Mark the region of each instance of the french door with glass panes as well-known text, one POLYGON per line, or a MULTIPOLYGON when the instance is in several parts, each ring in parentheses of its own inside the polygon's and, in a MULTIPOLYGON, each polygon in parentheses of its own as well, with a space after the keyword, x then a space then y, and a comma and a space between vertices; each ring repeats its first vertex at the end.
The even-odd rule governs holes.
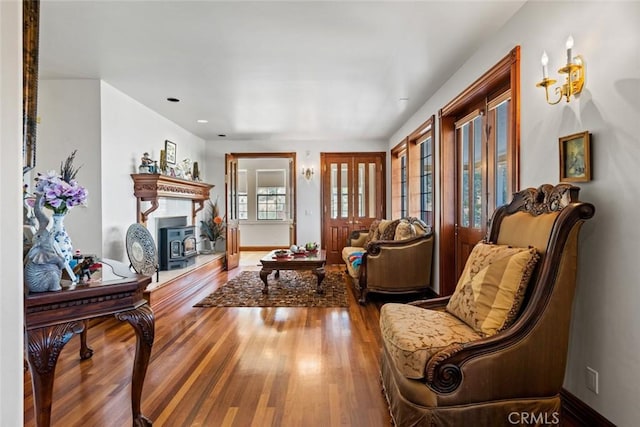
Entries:
POLYGON ((385 218, 384 181, 385 152, 374 152, 372 153, 321 153, 322 187, 322 235, 321 246, 326 250, 327 264, 338 264, 343 262, 341 253, 352 231, 364 229, 368 230, 372 222, 377 218, 385 218))
POLYGON ((489 219, 496 208, 507 203, 509 196, 513 190, 507 151, 510 145, 511 125, 509 118, 511 105, 510 91, 506 91, 490 99, 481 107, 455 122, 455 126, 458 161, 457 167, 458 183, 456 258, 455 266, 457 275, 461 274, 469 254, 474 246, 486 235, 489 219))
POLYGON ((439 255, 439 295, 444 296, 452 294, 464 265, 473 246, 486 235, 487 223, 496 208, 508 202, 513 192, 519 188, 520 70, 520 49, 517 45, 504 57, 439 111, 439 209, 438 243, 439 255))

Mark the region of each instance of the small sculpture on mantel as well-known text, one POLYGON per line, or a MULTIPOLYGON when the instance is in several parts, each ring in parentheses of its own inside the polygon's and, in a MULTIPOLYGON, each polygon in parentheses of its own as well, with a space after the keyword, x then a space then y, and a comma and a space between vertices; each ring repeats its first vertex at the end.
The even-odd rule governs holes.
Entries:
POLYGON ((154 161, 150 156, 148 152, 145 152, 142 157, 141 159, 141 163, 138 169, 139 169, 139 173, 155 173, 154 170, 154 161))
POLYGON ((35 216, 38 221, 38 229, 33 239, 33 245, 26 256, 26 263, 24 269, 24 280, 26 286, 30 292, 61 291, 61 284, 62 270, 66 265, 64 257, 56 245, 54 237, 47 229, 49 219, 44 213, 42 209, 44 201, 42 194, 37 194, 34 209, 35 216))
POLYGON ((197 161, 195 161, 193 162, 192 173, 192 179, 197 182, 201 181, 200 177, 199 166, 197 161))

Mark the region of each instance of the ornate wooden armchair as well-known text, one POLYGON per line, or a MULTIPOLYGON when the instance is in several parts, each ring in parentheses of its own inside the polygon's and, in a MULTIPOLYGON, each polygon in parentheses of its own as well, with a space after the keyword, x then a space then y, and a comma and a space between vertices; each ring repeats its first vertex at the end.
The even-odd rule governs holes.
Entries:
POLYGON ((380 317, 383 341, 381 368, 382 381, 395 424, 399 426, 435 425, 442 426, 487 425, 508 425, 509 413, 526 412, 548 420, 559 419, 561 389, 565 372, 572 304, 576 280, 579 231, 583 222, 594 215, 594 205, 577 201, 579 188, 566 184, 526 189, 515 194, 511 203, 498 209, 493 216, 487 240, 507 248, 535 248, 540 258, 532 273, 521 304, 514 314, 513 322, 492 335, 479 333, 445 309, 451 297, 416 302, 412 305, 388 304, 382 307, 380 317), (407 366, 412 366, 413 372, 407 372, 407 366))

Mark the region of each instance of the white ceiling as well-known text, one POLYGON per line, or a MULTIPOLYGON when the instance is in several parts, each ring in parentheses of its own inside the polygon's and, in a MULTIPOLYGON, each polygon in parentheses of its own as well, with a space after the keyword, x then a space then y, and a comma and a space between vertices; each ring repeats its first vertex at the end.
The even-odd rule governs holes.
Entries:
POLYGON ((502 26, 522 5, 524 1, 329 2, 159 1, 62 1, 45 0, 41 3, 40 78, 82 78, 101 79, 193 133, 207 140, 220 139, 217 134, 225 134, 232 139, 300 140, 353 140, 386 139, 426 101, 490 35, 502 26), (180 103, 168 103, 166 97, 180 98, 180 103), (197 124, 196 119, 208 119, 208 124, 197 124))

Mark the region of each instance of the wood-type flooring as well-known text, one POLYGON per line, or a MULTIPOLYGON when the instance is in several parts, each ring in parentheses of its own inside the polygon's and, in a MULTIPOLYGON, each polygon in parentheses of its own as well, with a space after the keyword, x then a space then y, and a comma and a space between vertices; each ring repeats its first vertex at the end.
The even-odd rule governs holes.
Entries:
MULTIPOLYGON (((142 412, 158 426, 389 426, 391 422, 379 379, 380 334, 378 325, 379 303, 359 306, 349 285, 349 308, 193 308, 195 304, 243 269, 255 269, 260 254, 244 254, 241 267, 230 272, 208 273, 201 271, 153 292, 151 302, 156 317, 155 340, 142 395, 142 412)), ((112 319, 93 321, 88 332, 89 342, 95 352, 91 359, 82 362, 78 357, 79 339, 75 336, 63 349, 57 364, 53 397, 52 426, 68 427, 75 426, 131 426, 130 378, 135 348, 135 334, 128 324, 112 319)), ((26 371, 24 383, 24 426, 35 426, 30 374, 26 371)))

